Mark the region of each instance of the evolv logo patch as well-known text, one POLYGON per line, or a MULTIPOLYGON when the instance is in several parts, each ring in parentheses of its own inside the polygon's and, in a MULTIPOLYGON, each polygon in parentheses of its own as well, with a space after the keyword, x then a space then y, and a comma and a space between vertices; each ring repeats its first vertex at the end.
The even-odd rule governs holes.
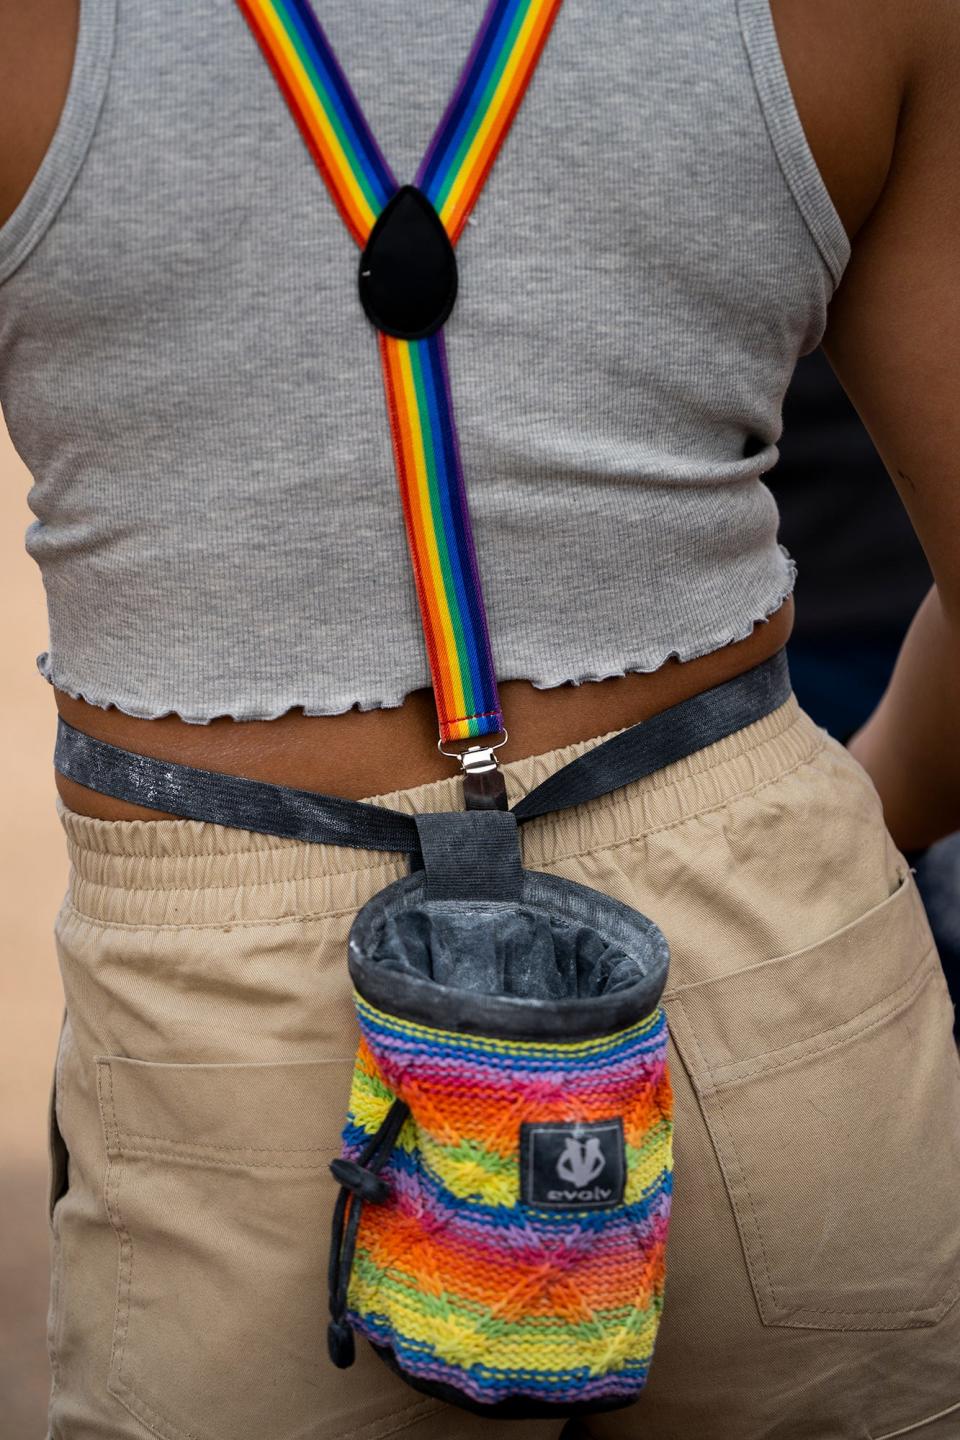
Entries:
POLYGON ((622 1204, 626 1169, 622 1118, 593 1122, 524 1122, 520 1127, 521 1199, 524 1203, 546 1208, 602 1208, 622 1204))
POLYGON ((585 1140, 579 1139, 574 1135, 569 1135, 556 1166, 558 1178, 578 1187, 588 1186, 604 1169, 607 1162, 597 1135, 591 1135, 585 1140))

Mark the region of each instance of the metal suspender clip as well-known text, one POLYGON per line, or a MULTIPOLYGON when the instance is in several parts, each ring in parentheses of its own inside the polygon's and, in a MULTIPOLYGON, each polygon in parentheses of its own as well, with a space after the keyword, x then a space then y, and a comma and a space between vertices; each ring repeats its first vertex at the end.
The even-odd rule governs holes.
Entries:
POLYGON ((465 809, 471 810, 508 810, 508 803, 505 781, 495 752, 505 744, 508 736, 505 730, 492 743, 474 744, 463 750, 445 748, 443 742, 438 742, 438 747, 443 754, 458 761, 463 775, 465 809))

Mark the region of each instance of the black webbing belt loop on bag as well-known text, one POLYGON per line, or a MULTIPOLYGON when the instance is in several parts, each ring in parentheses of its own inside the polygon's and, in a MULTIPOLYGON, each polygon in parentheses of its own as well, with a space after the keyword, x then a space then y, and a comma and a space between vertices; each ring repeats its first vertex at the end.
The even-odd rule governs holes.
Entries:
POLYGON ((451 899, 488 900, 517 900, 522 892, 522 870, 517 819, 514 813, 493 810, 419 814, 414 817, 420 843, 422 866, 426 873, 426 898, 432 901, 451 899))

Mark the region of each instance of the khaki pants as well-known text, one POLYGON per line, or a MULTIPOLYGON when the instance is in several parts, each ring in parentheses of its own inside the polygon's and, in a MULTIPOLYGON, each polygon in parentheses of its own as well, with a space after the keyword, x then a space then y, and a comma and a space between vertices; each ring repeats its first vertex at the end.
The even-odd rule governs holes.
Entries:
MULTIPOLYGON (((611 797, 524 827, 525 864, 594 886, 655 917, 673 947, 668 999, 676 1105, 676 1184, 665 1314, 648 1388, 637 1406, 578 1423, 590 1440, 955 1440, 960 1431, 960 1074, 945 984, 915 889, 884 829, 876 795, 858 765, 790 703, 761 722, 611 797)), ((356 1034, 344 941, 357 908, 406 868, 400 857, 300 844, 188 822, 102 822, 64 815, 74 874, 57 930, 68 1007, 57 1068, 51 1207, 54 1259, 50 1330, 54 1377, 50 1435, 56 1440, 347 1440, 559 1437, 562 1422, 486 1422, 410 1391, 361 1342, 355 1368, 340 1373, 325 1359, 326 1253, 335 1186, 327 1171, 345 1111, 356 1034)), ((510 764, 508 787, 517 796, 586 746, 510 764)), ((453 780, 384 798, 400 809, 451 809, 457 800, 453 780)))

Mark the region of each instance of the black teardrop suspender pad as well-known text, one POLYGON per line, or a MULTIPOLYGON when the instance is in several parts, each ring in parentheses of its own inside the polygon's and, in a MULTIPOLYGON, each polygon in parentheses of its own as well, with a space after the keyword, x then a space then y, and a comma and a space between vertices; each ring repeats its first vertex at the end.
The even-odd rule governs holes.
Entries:
POLYGON ((377 219, 361 257, 359 275, 360 299, 367 316, 382 333, 409 340, 425 338, 440 328, 450 314, 457 295, 457 268, 453 246, 433 206, 415 186, 402 186, 377 219))

